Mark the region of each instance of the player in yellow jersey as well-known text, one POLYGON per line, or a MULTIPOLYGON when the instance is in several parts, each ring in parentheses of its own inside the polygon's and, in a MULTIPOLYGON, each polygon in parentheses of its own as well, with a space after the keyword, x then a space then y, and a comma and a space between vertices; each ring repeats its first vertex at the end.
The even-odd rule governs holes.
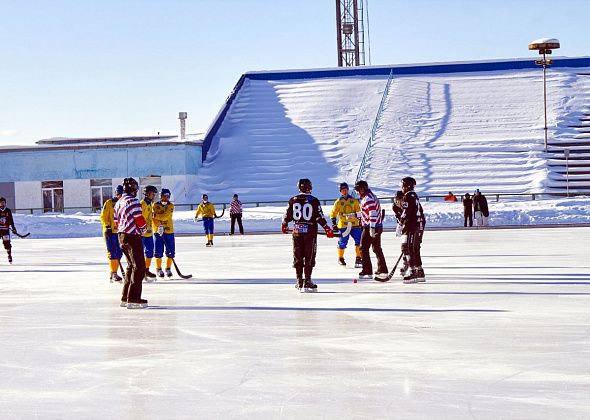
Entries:
POLYGON ((214 204, 209 202, 207 193, 202 195, 202 201, 199 205, 196 212, 195 219, 198 219, 200 215, 202 215, 203 227, 208 240, 206 244, 207 248, 213 246, 214 228, 214 220, 216 216, 214 204))
POLYGON ((337 245, 338 261, 340 265, 345 266, 344 253, 351 235, 355 243, 356 258, 355 263, 356 268, 362 267, 362 263, 360 246, 362 230, 360 226, 360 222, 358 216, 360 213, 360 204, 358 200, 349 194, 349 187, 347 183, 343 182, 339 188, 341 196, 335 202, 332 210, 330 216, 333 225, 332 229, 336 232, 344 232, 349 222, 353 225, 349 235, 344 236, 340 238, 337 245))
POLYGON ((164 248, 167 257, 165 273, 168 278, 172 277, 171 267, 173 259, 175 256, 175 244, 173 220, 172 218, 174 209, 174 204, 170 202, 171 193, 169 189, 163 188, 160 197, 160 201, 153 204, 153 225, 155 233, 155 251, 157 275, 164 278, 164 272, 162 269, 162 260, 164 253, 164 248))
POLYGON ((149 270, 154 253, 154 240, 153 217, 153 201, 159 190, 153 185, 149 185, 143 188, 144 198, 141 202, 143 216, 146 222, 147 230, 142 236, 146 269, 144 281, 148 282, 154 282, 157 276, 149 270))
POLYGON ((114 197, 107 199, 101 210, 100 217, 103 228, 103 235, 105 240, 110 269, 110 282, 121 282, 122 278, 117 273, 122 255, 122 251, 118 239, 117 230, 117 226, 114 219, 114 205, 123 193, 123 186, 119 185, 116 188, 114 197))

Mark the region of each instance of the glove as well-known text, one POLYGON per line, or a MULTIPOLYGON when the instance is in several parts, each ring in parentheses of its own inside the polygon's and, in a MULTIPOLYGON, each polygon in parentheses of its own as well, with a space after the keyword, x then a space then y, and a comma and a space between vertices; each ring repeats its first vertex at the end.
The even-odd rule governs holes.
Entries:
POLYGON ((288 225, 287 223, 283 223, 282 226, 282 232, 283 234, 287 234, 289 233, 288 229, 288 225))
POLYGON ((332 238, 334 237, 334 233, 332 229, 327 225, 325 225, 324 228, 326 235, 328 238, 332 238))
POLYGON ((158 235, 162 236, 164 233, 164 227, 163 225, 159 225, 157 231, 158 235))
POLYGON ((18 234, 17 231, 18 230, 14 227, 11 228, 13 229, 11 229, 14 234, 18 234))
POLYGON ((334 231, 338 231, 339 229, 337 225, 338 224, 332 224, 334 225, 330 228, 334 231))
POLYGON ((375 228, 373 227, 371 227, 369 233, 371 237, 371 238, 375 238, 377 234, 375 228))

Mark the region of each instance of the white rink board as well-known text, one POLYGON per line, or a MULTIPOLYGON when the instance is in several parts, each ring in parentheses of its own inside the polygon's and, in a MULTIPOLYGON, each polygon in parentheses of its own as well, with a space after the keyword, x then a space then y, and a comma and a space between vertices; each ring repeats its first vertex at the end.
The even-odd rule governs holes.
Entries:
MULTIPOLYGON (((193 274, 197 279, 165 281, 144 285, 144 295, 155 308, 133 311, 118 307, 121 286, 109 284, 105 254, 101 239, 13 240, 15 264, 9 267, 0 248, 0 419, 171 419, 175 418, 198 419, 382 419, 521 419, 590 418, 590 262, 590 228, 546 228, 542 229, 427 231, 423 251, 427 283, 414 285, 351 281, 357 271, 336 266, 335 242, 320 236, 315 279, 319 286, 318 294, 299 294, 293 286, 290 237, 280 235, 216 237, 214 249, 205 249, 203 236, 177 238, 178 262, 182 271, 193 274)), ((399 244, 392 233, 384 234, 385 254, 390 264, 398 257, 399 244)), ((346 257, 351 262, 354 252, 348 248, 346 257)))

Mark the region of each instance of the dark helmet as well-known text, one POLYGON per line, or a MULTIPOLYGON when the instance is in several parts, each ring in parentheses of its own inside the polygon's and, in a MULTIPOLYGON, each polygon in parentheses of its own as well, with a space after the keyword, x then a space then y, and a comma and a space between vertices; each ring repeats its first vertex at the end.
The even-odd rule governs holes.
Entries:
POLYGON ((2 197, 0 197, 0 202, 6 202, 7 201, 6 198, 2 197))
POLYGON ((158 193, 158 188, 152 185, 147 185, 149 186, 145 186, 143 190, 143 194, 146 195, 149 193, 158 193))
POLYGON ((349 185, 345 182, 341 182, 343 183, 340 183, 339 187, 339 191, 341 191, 343 189, 349 189, 349 185))
POLYGON ((123 186, 121 185, 117 185, 116 189, 115 190, 115 195, 119 195, 123 194, 124 190, 123 186))
POLYGON ((208 194, 202 194, 202 199, 207 198, 208 200, 208 194))
POLYGON ((363 180, 360 180, 356 182, 354 187, 355 191, 359 192, 368 190, 369 189, 368 184, 367 182, 363 180))
POLYGON ((401 191, 397 191, 395 197, 395 199, 400 200, 398 199, 403 199, 404 195, 405 194, 401 191))
POLYGON ((401 181, 402 186, 404 186, 410 190, 414 189, 414 188, 416 185, 416 181, 414 178, 410 177, 404 177, 401 181))
POLYGON ((304 178, 299 180, 297 185, 300 192, 305 193, 311 193, 312 189, 312 184, 310 180, 306 178, 304 178))
POLYGON ((125 178, 123 182, 123 189, 125 193, 132 194, 137 192, 139 188, 139 186, 137 182, 134 178, 130 177, 129 178, 125 178))
POLYGON ((166 188, 162 188, 160 195, 161 196, 167 195, 169 196, 171 195, 171 191, 170 190, 166 188))

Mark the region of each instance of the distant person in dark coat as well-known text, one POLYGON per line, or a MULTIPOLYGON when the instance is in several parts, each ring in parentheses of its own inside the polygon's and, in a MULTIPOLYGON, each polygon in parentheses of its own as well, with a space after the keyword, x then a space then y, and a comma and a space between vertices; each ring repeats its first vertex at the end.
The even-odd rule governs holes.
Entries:
POLYGON ((469 219, 469 226, 472 227, 473 225, 473 210, 472 212, 473 205, 473 201, 469 193, 466 193, 463 198, 464 214, 464 227, 467 227, 467 223, 469 219))
POLYGON ((485 196, 477 189, 474 196, 473 203, 473 207, 477 226, 488 226, 488 221, 489 213, 487 200, 485 196))

